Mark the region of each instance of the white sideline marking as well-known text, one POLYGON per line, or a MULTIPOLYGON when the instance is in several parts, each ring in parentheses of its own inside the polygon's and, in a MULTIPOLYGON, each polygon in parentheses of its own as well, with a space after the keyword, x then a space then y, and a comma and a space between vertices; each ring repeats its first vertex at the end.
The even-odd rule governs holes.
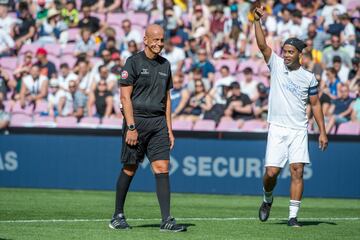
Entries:
MULTIPOLYGON (((0 220, 0 223, 45 223, 66 222, 106 222, 111 219, 32 219, 30 220, 0 220)), ((182 221, 238 221, 259 220, 255 217, 250 217, 246 218, 246 217, 241 218, 241 217, 237 218, 236 217, 232 218, 176 218, 177 220, 182 221)), ((300 218, 301 221, 356 221, 360 220, 360 217, 329 217, 325 218, 300 218)), ((150 218, 146 219, 142 218, 137 218, 131 219, 131 218, 127 221, 160 221, 160 219, 154 218, 150 218)), ((287 220, 287 218, 271 218, 267 221, 272 221, 287 220)))

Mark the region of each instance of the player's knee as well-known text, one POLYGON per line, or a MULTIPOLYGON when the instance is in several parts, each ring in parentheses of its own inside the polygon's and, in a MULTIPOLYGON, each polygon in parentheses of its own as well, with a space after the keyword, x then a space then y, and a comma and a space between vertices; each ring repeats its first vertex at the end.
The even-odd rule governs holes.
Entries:
POLYGON ((277 169, 267 168, 266 171, 266 175, 270 178, 276 178, 278 176, 279 172, 277 169))
POLYGON ((138 166, 136 165, 125 165, 123 168, 123 172, 129 176, 134 176, 136 172, 138 166))
POLYGON ((168 173, 169 171, 169 161, 165 160, 161 160, 157 161, 154 161, 152 164, 152 168, 155 174, 164 173, 168 173))
POLYGON ((303 167, 299 166, 294 166, 290 167, 290 170, 292 179, 302 179, 303 175, 303 171, 304 171, 303 167))

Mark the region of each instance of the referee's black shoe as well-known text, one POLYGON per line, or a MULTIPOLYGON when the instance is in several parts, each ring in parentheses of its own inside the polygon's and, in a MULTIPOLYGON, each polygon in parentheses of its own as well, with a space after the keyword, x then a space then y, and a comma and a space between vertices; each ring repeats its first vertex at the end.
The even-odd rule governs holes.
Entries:
POLYGON ((125 215, 120 213, 112 218, 109 224, 109 227, 112 229, 118 230, 119 229, 132 229, 126 221, 125 215))
POLYGON ((298 222, 296 217, 294 218, 290 218, 288 221, 288 226, 293 227, 302 227, 302 225, 298 222))
POLYGON ((272 204, 272 203, 273 202, 269 203, 263 201, 261 207, 260 205, 259 213, 259 217, 260 221, 264 222, 267 221, 268 217, 269 217, 272 204))
POLYGON ((165 220, 161 222, 160 229, 160 231, 165 232, 182 232, 187 231, 187 230, 186 226, 176 224, 175 218, 173 218, 170 216, 165 220))

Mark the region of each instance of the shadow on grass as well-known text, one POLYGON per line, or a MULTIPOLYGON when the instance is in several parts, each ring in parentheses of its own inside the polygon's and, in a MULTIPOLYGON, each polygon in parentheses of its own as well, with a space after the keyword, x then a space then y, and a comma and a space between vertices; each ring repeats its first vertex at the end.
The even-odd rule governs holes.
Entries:
MULTIPOLYGON (((143 225, 138 225, 132 227, 134 228, 160 228, 160 225, 158 224, 141 224, 143 225)), ((189 223, 185 223, 183 224, 178 224, 181 225, 188 227, 187 228, 191 226, 195 226, 195 224, 189 223)))
POLYGON ((10 240, 12 239, 4 238, 0 237, 0 240, 10 240))
MULTIPOLYGON (((303 226, 316 226, 322 224, 332 225, 336 225, 338 224, 334 222, 324 221, 299 221, 299 223, 303 226)), ((273 223, 271 224, 283 225, 287 225, 287 221, 284 220, 280 222, 273 223)))

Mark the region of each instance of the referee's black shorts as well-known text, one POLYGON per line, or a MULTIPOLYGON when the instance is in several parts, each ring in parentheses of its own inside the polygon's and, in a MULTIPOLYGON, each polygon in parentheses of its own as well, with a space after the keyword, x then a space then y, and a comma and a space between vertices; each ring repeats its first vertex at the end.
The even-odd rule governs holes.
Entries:
POLYGON ((131 165, 140 163, 144 160, 145 154, 151 162, 158 160, 170 160, 170 144, 168 130, 165 116, 158 116, 160 117, 145 118, 135 117, 135 123, 138 134, 138 144, 135 146, 130 146, 125 142, 126 138, 126 134, 128 130, 125 120, 123 126, 122 149, 121 158, 121 162, 127 165, 131 165))

